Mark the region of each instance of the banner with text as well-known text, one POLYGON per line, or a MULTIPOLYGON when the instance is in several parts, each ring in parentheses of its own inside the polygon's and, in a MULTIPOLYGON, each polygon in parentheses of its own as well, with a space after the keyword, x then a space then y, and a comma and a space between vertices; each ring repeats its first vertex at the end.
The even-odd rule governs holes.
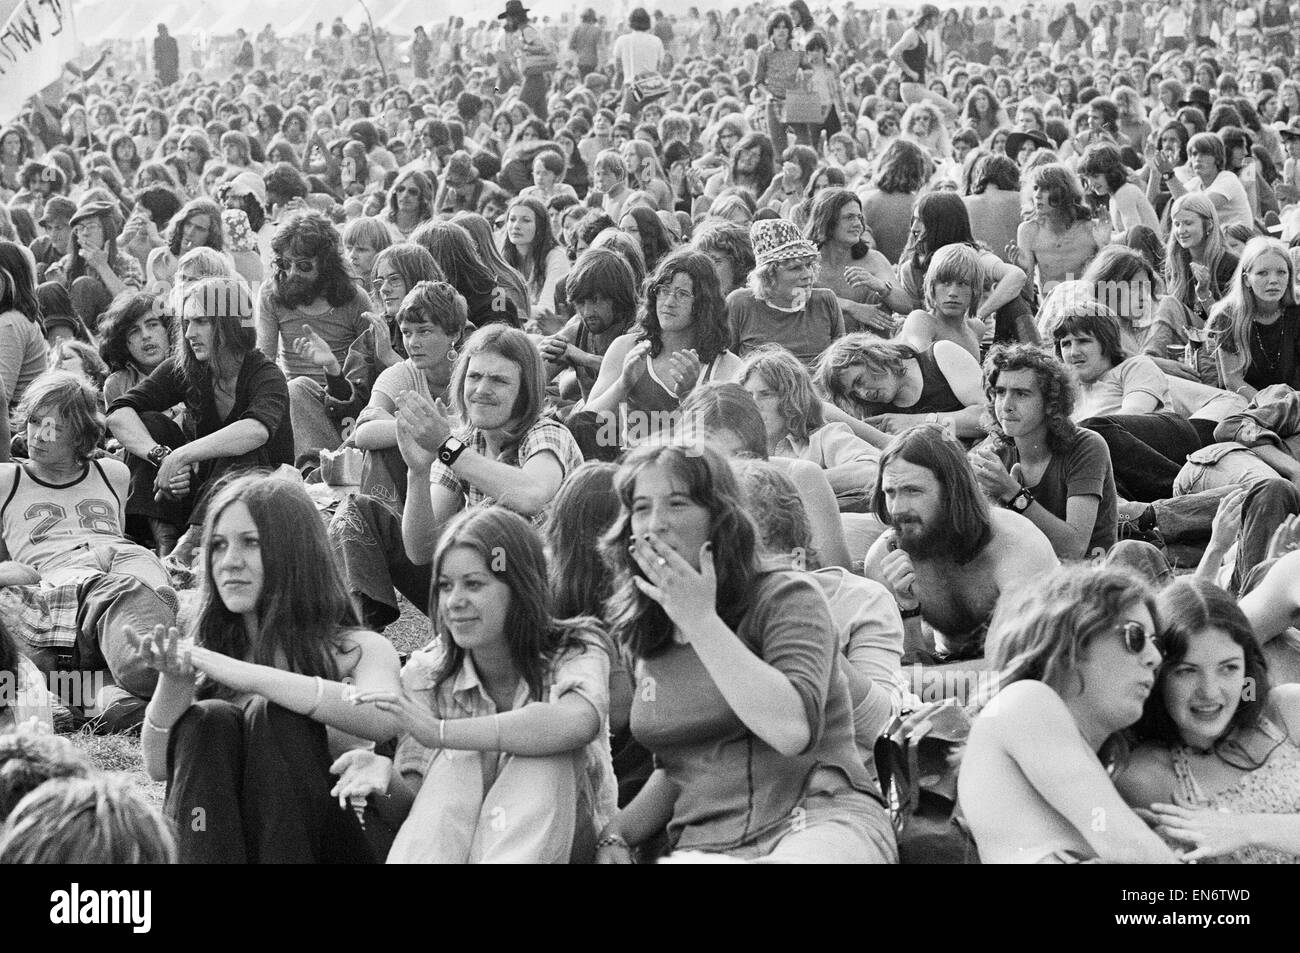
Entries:
POLYGON ((0 121, 6 122, 16 117, 29 98, 60 77, 64 64, 74 59, 79 50, 72 12, 72 0, 19 0, 0 31, 0 121))

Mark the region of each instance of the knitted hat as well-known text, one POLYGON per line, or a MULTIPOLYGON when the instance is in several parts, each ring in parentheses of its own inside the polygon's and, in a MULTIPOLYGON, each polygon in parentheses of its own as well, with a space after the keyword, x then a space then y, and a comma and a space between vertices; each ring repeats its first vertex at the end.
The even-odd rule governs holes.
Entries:
POLYGON ((749 229, 757 266, 760 267, 769 263, 818 256, 818 249, 812 242, 804 238, 797 227, 791 221, 784 219, 770 219, 756 222, 749 229))
POLYGON ((445 183, 450 186, 463 186, 470 185, 479 179, 480 173, 466 151, 457 151, 450 156, 445 171, 445 183))

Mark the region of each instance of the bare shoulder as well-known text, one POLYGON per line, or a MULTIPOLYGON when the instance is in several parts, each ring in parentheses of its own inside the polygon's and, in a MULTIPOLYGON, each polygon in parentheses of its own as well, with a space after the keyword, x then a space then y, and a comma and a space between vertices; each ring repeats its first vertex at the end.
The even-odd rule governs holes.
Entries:
POLYGON ((1000 549, 999 555, 1007 554, 1017 566, 1033 565, 1043 570, 1054 568, 1058 562, 1049 540, 1028 518, 1005 508, 998 507, 990 509, 994 538, 992 544, 1000 549))
POLYGON ((340 665, 341 674, 346 675, 364 662, 367 666, 380 665, 389 665, 395 673, 399 668, 399 657, 392 643, 385 637, 372 631, 363 629, 350 629, 341 635, 336 644, 335 653, 340 665))
POLYGON ((114 482, 121 480, 129 480, 130 472, 127 464, 113 457, 107 456, 99 458, 98 461, 104 472, 107 478, 114 482))
POLYGON ((1270 691, 1268 699, 1268 709, 1271 717, 1285 729, 1292 743, 1300 745, 1300 684, 1277 685, 1270 691))
POLYGON ((1050 726, 1063 718, 1073 720, 1059 694, 1044 682, 1030 679, 1024 679, 1007 685, 982 709, 973 726, 982 734, 1005 738, 1021 733, 1026 725, 1050 726))

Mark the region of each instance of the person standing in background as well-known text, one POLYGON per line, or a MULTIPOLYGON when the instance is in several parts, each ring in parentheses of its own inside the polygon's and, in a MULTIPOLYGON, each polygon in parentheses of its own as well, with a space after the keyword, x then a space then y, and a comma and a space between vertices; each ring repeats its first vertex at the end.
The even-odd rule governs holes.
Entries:
POLYGON ((174 85, 179 77, 179 51, 176 39, 169 34, 167 27, 163 24, 157 24, 157 35, 154 41, 154 55, 155 71, 159 82, 162 86, 167 87, 174 85))

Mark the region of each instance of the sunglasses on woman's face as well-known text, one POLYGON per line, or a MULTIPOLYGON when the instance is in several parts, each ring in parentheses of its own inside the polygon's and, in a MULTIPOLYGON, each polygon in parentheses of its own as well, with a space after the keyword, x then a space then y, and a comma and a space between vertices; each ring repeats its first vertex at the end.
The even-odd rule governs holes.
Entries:
POLYGON ((1149 633, 1141 623, 1130 620, 1119 626, 1117 630, 1122 636, 1125 647, 1132 654, 1139 655, 1144 652, 1149 641, 1156 651, 1160 652, 1159 640, 1156 635, 1149 633))

